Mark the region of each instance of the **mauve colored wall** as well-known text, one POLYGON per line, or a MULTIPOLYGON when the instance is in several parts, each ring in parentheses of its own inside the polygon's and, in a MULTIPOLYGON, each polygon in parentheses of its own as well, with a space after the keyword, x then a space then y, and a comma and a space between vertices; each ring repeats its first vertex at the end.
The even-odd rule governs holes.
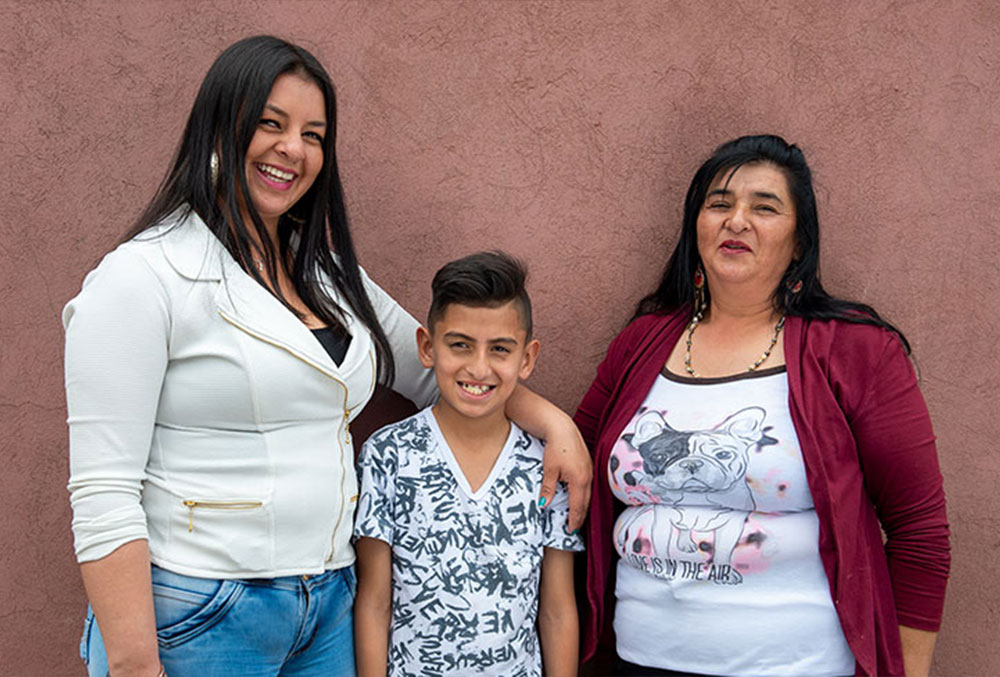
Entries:
POLYGON ((442 262, 475 249, 502 247, 529 261, 543 357, 531 384, 568 410, 576 406, 610 337, 623 325, 638 297, 652 286, 676 237, 684 190, 695 168, 718 142, 749 132, 777 132, 802 145, 815 170, 824 237, 823 280, 837 294, 869 302, 904 328, 913 343, 939 439, 953 525, 954 567, 934 672, 944 675, 1000 675, 996 633, 1000 584, 998 354, 1000 274, 996 262, 1000 173, 1000 7, 992 0, 916 2, 479 2, 0 2, 0 148, 4 166, 0 190, 0 441, 2 448, 0 551, 0 674, 82 675, 76 648, 85 605, 69 534, 60 309, 149 198, 167 166, 198 84, 216 53, 239 37, 271 31, 315 50, 339 86, 339 157, 361 258, 373 276, 419 316, 429 300, 429 277, 442 262))

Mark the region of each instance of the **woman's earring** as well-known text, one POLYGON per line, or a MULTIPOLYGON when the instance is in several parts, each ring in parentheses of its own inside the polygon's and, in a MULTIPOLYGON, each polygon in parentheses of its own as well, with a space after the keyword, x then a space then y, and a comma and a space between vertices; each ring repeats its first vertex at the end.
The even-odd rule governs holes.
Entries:
POLYGON ((796 298, 803 289, 804 285, 801 279, 794 281, 789 280, 785 286, 786 290, 783 299, 784 303, 784 310, 786 311, 795 304, 796 298))
POLYGON ((219 159, 217 153, 213 151, 210 157, 210 174, 212 185, 214 186, 218 183, 219 165, 219 159))
POLYGON ((699 265, 694 274, 693 280, 694 286, 694 313, 695 317, 700 318, 703 316, 706 304, 705 299, 705 278, 704 273, 700 265, 699 265))

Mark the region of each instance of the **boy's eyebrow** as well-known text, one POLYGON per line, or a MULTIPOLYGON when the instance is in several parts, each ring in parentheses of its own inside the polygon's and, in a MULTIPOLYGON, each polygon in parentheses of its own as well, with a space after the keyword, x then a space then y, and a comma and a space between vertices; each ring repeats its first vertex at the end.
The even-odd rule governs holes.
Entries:
MULTIPOLYGON (((468 342, 474 343, 477 341, 473 337, 457 331, 449 331, 444 334, 445 338, 459 339, 468 342)), ((518 341, 512 337, 500 337, 496 338, 488 339, 488 343, 499 343, 517 345, 518 341)))
MULTIPOLYGON (((288 113, 279 107, 271 103, 267 103, 264 107, 275 113, 286 118, 289 117, 288 113)), ((310 121, 304 126, 326 127, 326 123, 322 121, 310 121)))

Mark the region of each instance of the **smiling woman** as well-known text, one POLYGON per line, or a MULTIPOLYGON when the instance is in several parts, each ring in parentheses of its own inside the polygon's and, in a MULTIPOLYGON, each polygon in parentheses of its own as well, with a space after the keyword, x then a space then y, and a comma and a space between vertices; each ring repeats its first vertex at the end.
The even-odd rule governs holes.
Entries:
POLYGON ((697 171, 688 190, 680 237, 657 290, 640 301, 633 320, 614 341, 575 417, 596 459, 587 571, 589 614, 584 623, 584 658, 595 655, 598 636, 614 631, 619 674, 791 675, 926 675, 941 615, 950 560, 944 497, 930 421, 910 363, 906 338, 868 306, 831 297, 818 281, 819 229, 810 171, 801 150, 776 136, 751 136, 724 143, 697 171), (613 589, 613 609, 605 609, 605 589, 613 589), (725 643, 711 629, 727 627, 725 643), (614 563, 616 583, 608 585, 614 563))
POLYGON ((756 285, 762 302, 767 304, 796 251, 795 234, 796 214, 785 173, 774 164, 762 163, 741 166, 720 174, 712 183, 697 219, 698 250, 710 288, 717 289, 731 285, 756 285))
POLYGON ((326 129, 326 118, 323 92, 310 79, 286 72, 275 80, 257 129, 246 152, 246 170, 252 203, 272 236, 276 236, 278 220, 296 204, 312 186, 323 165, 323 135, 326 129))
MULTIPOLYGON (((350 424, 370 400, 377 381, 390 386, 422 408, 437 398, 436 384, 419 361, 414 338, 419 324, 360 269, 351 239, 335 154, 335 99, 329 75, 309 51, 274 37, 260 36, 239 41, 221 54, 205 76, 165 183, 120 245, 87 276, 80 294, 65 307, 67 397, 70 432, 70 485, 76 551, 90 603, 81 650, 91 675, 156 674, 165 667, 171 677, 260 674, 354 675, 352 608, 355 584, 351 532, 357 492, 350 424)), ((513 419, 560 451, 548 471, 550 498, 558 477, 574 474, 578 523, 584 511, 591 463, 568 416, 517 384, 507 407, 513 419)))

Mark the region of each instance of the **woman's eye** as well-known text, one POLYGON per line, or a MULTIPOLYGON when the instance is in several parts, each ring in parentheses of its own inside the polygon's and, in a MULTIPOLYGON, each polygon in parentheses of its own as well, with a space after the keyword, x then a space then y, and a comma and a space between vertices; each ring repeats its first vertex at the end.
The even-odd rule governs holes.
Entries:
POLYGON ((713 209, 725 209, 729 208, 729 204, 725 202, 721 201, 716 201, 708 204, 706 208, 713 209))
POLYGON ((321 135, 315 132, 307 132, 303 135, 321 144, 323 143, 324 139, 321 135))
POLYGON ((259 125, 264 126, 275 128, 279 128, 280 126, 276 120, 267 118, 260 119, 259 125))
POLYGON ((764 204, 765 205, 758 205, 756 210, 770 213, 777 213, 777 210, 773 206, 764 204))

